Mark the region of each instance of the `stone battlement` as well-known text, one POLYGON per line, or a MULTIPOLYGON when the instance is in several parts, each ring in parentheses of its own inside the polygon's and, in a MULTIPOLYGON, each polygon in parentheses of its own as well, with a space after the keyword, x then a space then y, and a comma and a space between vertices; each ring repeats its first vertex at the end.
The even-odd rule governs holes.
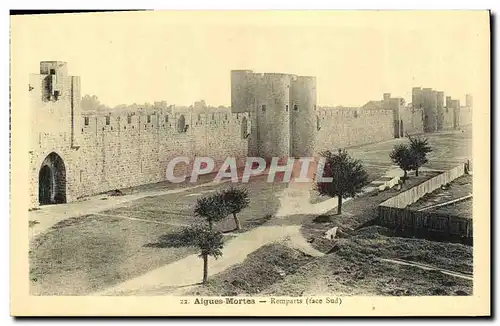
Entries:
MULTIPOLYGON (((422 133, 425 107, 409 110, 399 98, 391 98, 389 93, 384 94, 384 101, 371 101, 361 108, 318 108, 316 101, 316 77, 277 73, 255 73, 250 70, 231 70, 231 108, 221 109, 208 108, 203 100, 190 107, 179 109, 162 101, 156 106, 142 108, 135 105, 123 108, 107 109, 92 98, 85 100, 91 110, 82 110, 82 99, 80 93, 80 77, 68 75, 66 61, 42 61, 40 65, 40 73, 30 75, 27 91, 30 102, 29 150, 30 162, 30 198, 32 207, 42 204, 60 203, 111 190, 165 181, 167 163, 180 156, 191 158, 205 156, 214 159, 217 170, 227 157, 234 157, 243 165, 247 156, 274 157, 311 157, 326 149, 349 147, 391 139, 403 132, 403 126, 412 133, 422 133)), ((460 103, 447 97, 444 124, 458 126, 457 109, 449 110, 451 106, 460 108, 460 103)), ((190 173, 193 167, 189 164, 178 164, 173 174, 179 175, 190 173)), ((467 113, 461 114, 462 122, 470 118, 472 108, 468 106, 467 113)), ((419 103, 421 90, 414 87, 415 103, 419 103)), ((467 104, 472 105, 472 96, 467 96, 467 104)))

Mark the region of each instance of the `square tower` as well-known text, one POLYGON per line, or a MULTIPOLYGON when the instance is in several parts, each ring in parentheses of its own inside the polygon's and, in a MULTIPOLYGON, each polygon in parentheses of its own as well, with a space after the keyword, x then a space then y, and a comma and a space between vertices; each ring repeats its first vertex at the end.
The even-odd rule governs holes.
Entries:
POLYGON ((78 147, 81 133, 79 132, 81 120, 80 111, 80 78, 76 76, 68 76, 67 62, 57 61, 42 61, 40 64, 40 74, 30 74, 29 86, 30 110, 31 120, 35 123, 30 130, 32 134, 32 147, 42 146, 43 147, 45 143, 49 144, 51 139, 55 137, 62 137, 63 141, 69 141, 71 147, 78 147))

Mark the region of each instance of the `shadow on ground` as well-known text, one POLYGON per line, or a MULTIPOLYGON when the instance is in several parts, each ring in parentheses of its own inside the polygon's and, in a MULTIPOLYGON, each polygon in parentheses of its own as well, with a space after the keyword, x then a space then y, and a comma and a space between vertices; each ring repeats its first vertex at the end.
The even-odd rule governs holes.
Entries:
POLYGON ((177 230, 168 234, 162 235, 158 238, 156 242, 150 243, 145 244, 144 247, 155 248, 176 248, 185 247, 196 246, 196 242, 194 238, 186 236, 186 233, 182 230, 177 230))

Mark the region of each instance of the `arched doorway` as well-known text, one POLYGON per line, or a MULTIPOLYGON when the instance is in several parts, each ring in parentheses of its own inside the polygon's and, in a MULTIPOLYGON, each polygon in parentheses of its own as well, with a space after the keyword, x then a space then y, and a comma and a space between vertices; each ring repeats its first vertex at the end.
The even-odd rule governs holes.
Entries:
POLYGON ((44 160, 41 165, 39 173, 39 204, 42 205, 66 203, 66 174, 64 162, 58 154, 51 152, 44 160))

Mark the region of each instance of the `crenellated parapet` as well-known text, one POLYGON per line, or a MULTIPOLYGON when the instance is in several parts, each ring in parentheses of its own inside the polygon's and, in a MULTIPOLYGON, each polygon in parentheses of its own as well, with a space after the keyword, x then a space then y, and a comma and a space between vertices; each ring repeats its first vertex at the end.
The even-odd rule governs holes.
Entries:
MULTIPOLYGON (((404 135, 439 130, 444 127, 457 128, 472 120, 472 96, 467 94, 465 108, 460 107, 460 101, 447 97, 444 105, 444 93, 427 88, 412 88, 412 105, 406 105, 403 99, 386 92, 380 100, 369 102, 361 107, 348 108, 344 107, 326 108, 317 106, 316 77, 279 73, 255 73, 250 70, 231 70, 231 108, 209 107, 202 100, 189 107, 178 107, 162 102, 143 106, 135 104, 108 109, 94 97, 80 97, 80 77, 69 76, 67 63, 59 61, 45 61, 40 63, 40 73, 31 75, 26 89, 30 102, 30 125, 28 129, 30 142, 30 198, 33 207, 40 202, 46 203, 57 197, 59 202, 72 201, 82 197, 106 191, 165 181, 167 164, 177 157, 186 157, 192 161, 196 157, 205 156, 213 159, 217 168, 229 157, 235 157, 240 165, 247 156, 259 156, 266 159, 273 157, 311 157, 323 151, 383 141, 404 135)), ((193 167, 191 163, 186 165, 177 165, 174 173, 189 174, 193 167)))
POLYGON ((252 123, 250 146, 250 155, 257 155, 267 158, 273 157, 306 156, 311 154, 311 150, 314 146, 315 128, 316 92, 316 77, 300 76, 282 73, 255 73, 250 70, 232 70, 231 75, 231 108, 233 112, 249 112, 252 123))
POLYGON ((152 130, 158 131, 169 130, 177 131, 179 133, 184 133, 191 129, 198 129, 207 127, 224 129, 231 127, 239 127, 243 118, 249 115, 245 113, 233 113, 228 110, 226 111, 206 113, 180 112, 176 112, 172 113, 165 110, 146 110, 126 111, 122 112, 116 108, 108 111, 90 112, 83 112, 80 117, 81 121, 81 132, 83 133, 97 129, 104 131, 117 131, 126 132, 152 130))

